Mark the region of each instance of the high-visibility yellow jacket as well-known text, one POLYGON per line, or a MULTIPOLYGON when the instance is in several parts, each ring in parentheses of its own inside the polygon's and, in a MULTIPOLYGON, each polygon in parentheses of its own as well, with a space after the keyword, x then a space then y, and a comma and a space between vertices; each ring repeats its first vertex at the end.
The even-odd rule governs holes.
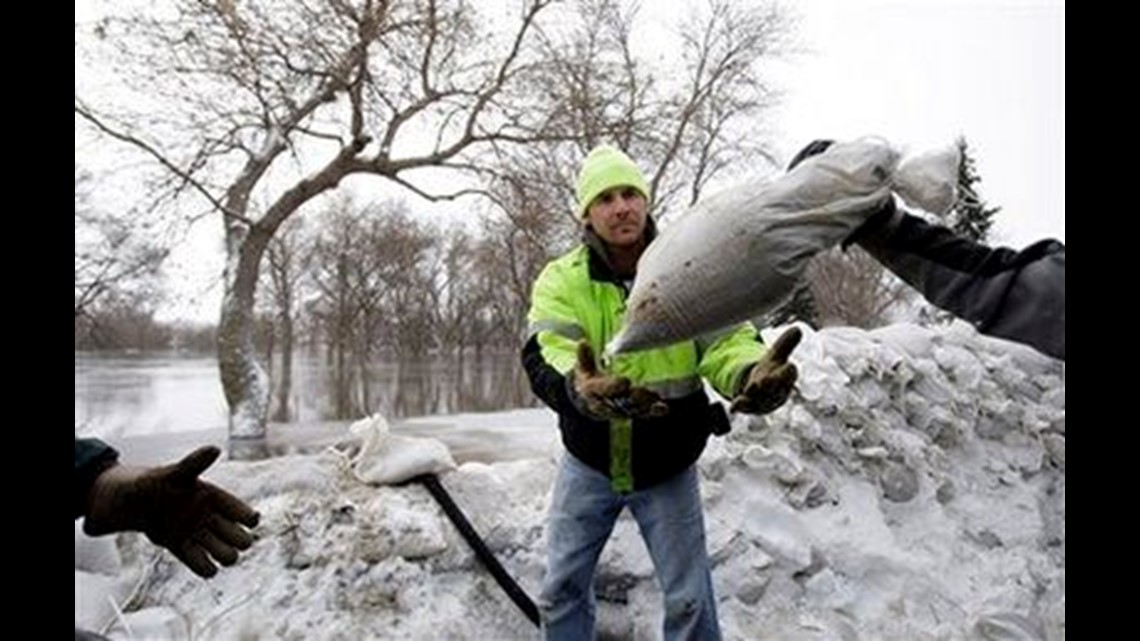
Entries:
POLYGON ((706 379, 717 392, 729 399, 736 394, 751 367, 765 350, 754 327, 746 322, 712 335, 663 347, 617 355, 602 367, 607 373, 629 377, 632 384, 649 388, 667 400, 670 411, 662 417, 599 421, 579 407, 567 382, 577 361, 577 342, 585 338, 598 356, 606 344, 622 327, 629 285, 616 276, 606 261, 600 240, 587 228, 586 243, 546 265, 534 284, 528 317, 529 331, 521 356, 535 394, 558 413, 562 441, 569 452, 588 465, 609 477, 615 490, 622 492, 646 488, 680 473, 700 457, 714 421, 726 422, 723 406, 710 404, 700 378, 706 379))

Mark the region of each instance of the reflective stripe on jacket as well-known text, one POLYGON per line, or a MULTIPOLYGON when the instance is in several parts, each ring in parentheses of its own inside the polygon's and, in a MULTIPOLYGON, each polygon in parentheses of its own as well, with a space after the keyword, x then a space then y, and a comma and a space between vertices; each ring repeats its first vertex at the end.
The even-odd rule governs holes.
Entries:
POLYGON ((603 422, 582 413, 573 403, 566 387, 569 374, 575 366, 578 340, 586 339, 597 355, 601 355, 607 342, 621 329, 627 296, 626 286, 614 275, 598 251, 583 245, 546 265, 534 285, 528 319, 530 331, 521 356, 535 393, 559 414, 559 423, 565 448, 585 463, 609 476, 618 492, 644 488, 671 477, 691 465, 703 451, 715 413, 724 409, 710 404, 700 378, 706 379, 725 398, 735 396, 746 372, 765 350, 753 325, 744 323, 712 335, 660 348, 616 355, 611 362, 598 364, 604 372, 629 378, 632 384, 647 387, 664 398, 671 410, 663 417, 603 422))

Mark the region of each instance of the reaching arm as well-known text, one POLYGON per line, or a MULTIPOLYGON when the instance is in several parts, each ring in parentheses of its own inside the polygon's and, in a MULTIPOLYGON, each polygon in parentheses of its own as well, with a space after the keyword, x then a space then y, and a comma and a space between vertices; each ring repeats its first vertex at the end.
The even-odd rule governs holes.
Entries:
POLYGON ((931 303, 975 325, 983 333, 1027 344, 1046 354, 1065 360, 1065 246, 1056 240, 1043 240, 1019 251, 1007 248, 991 248, 961 237, 950 230, 901 211, 892 211, 877 221, 879 225, 859 230, 855 241, 885 266, 918 291, 931 303))
POLYGON ((220 456, 220 450, 213 446, 200 447, 175 464, 153 467, 142 467, 119 464, 116 451, 100 441, 89 439, 76 439, 76 516, 85 516, 84 531, 93 536, 126 531, 142 531, 155 544, 168 549, 183 563, 199 576, 212 577, 217 571, 215 562, 230 566, 237 561, 239 551, 250 547, 254 538, 246 528, 256 527, 260 515, 245 503, 225 490, 198 478, 220 456))

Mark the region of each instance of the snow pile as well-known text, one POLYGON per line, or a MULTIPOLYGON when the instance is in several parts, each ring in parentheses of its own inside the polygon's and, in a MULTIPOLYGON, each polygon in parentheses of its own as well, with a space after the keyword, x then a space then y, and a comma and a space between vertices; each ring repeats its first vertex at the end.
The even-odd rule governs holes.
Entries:
POLYGON ((729 554, 720 581, 722 612, 727 637, 742 639, 1063 639, 1065 623, 1064 436, 1064 365, 1019 345, 981 337, 963 323, 939 331, 900 325, 869 332, 846 328, 826 330, 805 338, 793 359, 802 365, 798 399, 767 417, 753 420, 702 459, 712 492, 707 510, 743 551, 729 554))
MULTIPOLYGON (((765 418, 738 416, 728 437, 712 439, 699 464, 724 638, 746 640, 1056 640, 1065 638, 1065 365, 1018 345, 979 336, 966 324, 937 329, 899 325, 868 332, 842 327, 806 333, 793 358, 802 375, 791 403, 765 418)), ((114 601, 129 613, 87 625, 107 630, 111 638, 220 639, 535 639, 536 630, 491 578, 422 485, 374 486, 356 481, 343 456, 329 452, 250 463, 224 462, 209 471, 210 479, 251 501, 263 516, 258 541, 239 563, 206 582, 135 534, 118 536, 122 570, 102 577, 119 588, 114 601)), ((500 561, 533 598, 537 598, 545 561, 543 524, 557 457, 558 450, 521 461, 463 464, 439 477, 500 561)), ((648 556, 632 519, 623 514, 603 555, 598 574, 599 626, 602 638, 659 639, 662 604, 648 556)), ((543 409, 525 413, 529 430, 556 430, 556 417, 543 409)), ((113 573, 118 566, 113 560, 100 566, 113 573)))

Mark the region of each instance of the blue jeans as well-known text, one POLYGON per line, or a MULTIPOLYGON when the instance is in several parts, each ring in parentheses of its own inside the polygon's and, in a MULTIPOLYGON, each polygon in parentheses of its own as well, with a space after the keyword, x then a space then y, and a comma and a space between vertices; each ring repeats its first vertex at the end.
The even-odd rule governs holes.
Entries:
POLYGON ((647 489, 623 495, 614 492, 607 477, 566 452, 561 463, 555 484, 548 525, 548 563, 540 599, 545 634, 547 641, 587 641, 595 638, 595 616, 596 606, 593 581, 598 559, 623 507, 629 507, 638 525, 655 567, 657 579, 664 592, 664 640, 717 640, 721 638, 706 546, 702 508, 695 465, 666 481, 647 489))

